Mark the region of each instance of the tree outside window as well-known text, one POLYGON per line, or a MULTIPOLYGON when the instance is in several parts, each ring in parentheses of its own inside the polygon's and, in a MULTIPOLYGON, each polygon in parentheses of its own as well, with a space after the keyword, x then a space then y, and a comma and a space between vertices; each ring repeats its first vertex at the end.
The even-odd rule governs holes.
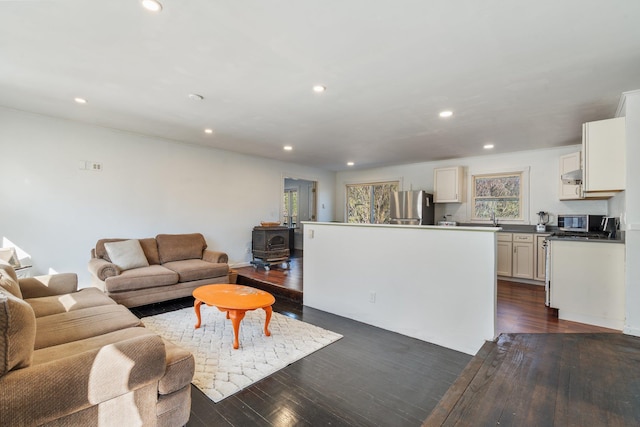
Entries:
POLYGON ((386 224, 390 222, 390 199, 392 191, 398 191, 399 183, 396 181, 388 182, 346 185, 347 195, 347 223, 363 223, 386 224))
POLYGON ((496 219, 509 220, 518 220, 522 219, 522 184, 523 180, 521 171, 516 173, 511 173, 484 175, 473 175, 473 219, 490 220, 494 214, 496 219))
POLYGON ((298 193, 297 189, 287 189, 284 191, 283 202, 283 218, 282 222, 285 226, 292 227, 296 227, 298 220, 298 193))

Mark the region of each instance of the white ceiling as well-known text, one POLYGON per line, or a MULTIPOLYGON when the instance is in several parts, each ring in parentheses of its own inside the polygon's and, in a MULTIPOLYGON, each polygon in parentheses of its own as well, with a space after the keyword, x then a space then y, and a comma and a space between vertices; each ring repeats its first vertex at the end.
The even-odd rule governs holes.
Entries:
POLYGON ((333 170, 346 170, 346 161, 354 161, 357 168, 428 161, 486 154, 482 144, 495 143, 493 154, 579 143, 583 122, 613 117, 622 92, 640 88, 640 0, 400 0, 163 0, 164 11, 155 14, 142 9, 139 0, 105 0, 15 1, 0 0, 0 105, 26 111, 333 170), (312 92, 313 84, 324 84, 328 91, 319 95, 312 92), (447 120, 437 117, 443 109, 451 109, 455 115, 447 120), (73 97, 85 97, 89 102, 85 106, 74 103, 73 97), (189 100, 188 93, 202 94, 204 101, 189 100), (214 135, 205 135, 203 128, 214 128, 214 135), (293 151, 285 152, 282 145, 293 145, 293 151))

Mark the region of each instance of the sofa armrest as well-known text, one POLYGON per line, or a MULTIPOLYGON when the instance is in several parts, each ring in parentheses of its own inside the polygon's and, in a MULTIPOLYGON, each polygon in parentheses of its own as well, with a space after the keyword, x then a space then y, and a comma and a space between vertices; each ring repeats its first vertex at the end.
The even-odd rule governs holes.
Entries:
POLYGON ((60 274, 45 275, 19 279, 19 283, 21 290, 24 299, 41 297, 59 295, 75 292, 78 290, 78 278, 76 273, 58 273, 60 274))
POLYGON ((226 253, 222 252, 209 250, 205 249, 203 253, 203 260, 208 262, 217 263, 228 263, 228 256, 226 253))
POLYGON ((88 269, 90 273, 101 281, 105 281, 109 277, 115 276, 119 275, 121 271, 118 266, 101 258, 91 258, 88 264, 88 269))
POLYGON ((160 336, 149 335, 129 339, 49 362, 10 372, 0 378, 0 390, 9 391, 0 393, 0 425, 40 425, 98 404, 158 381, 164 374, 166 365, 165 360, 166 356, 164 344, 160 336))

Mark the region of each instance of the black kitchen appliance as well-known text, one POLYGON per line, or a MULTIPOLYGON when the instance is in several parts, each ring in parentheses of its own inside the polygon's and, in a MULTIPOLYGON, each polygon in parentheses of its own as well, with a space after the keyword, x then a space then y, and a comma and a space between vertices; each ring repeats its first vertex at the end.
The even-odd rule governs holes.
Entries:
POLYGON ((575 214, 569 214, 565 215, 558 215, 558 229, 563 231, 582 232, 598 232, 602 231, 602 225, 603 215, 575 214))

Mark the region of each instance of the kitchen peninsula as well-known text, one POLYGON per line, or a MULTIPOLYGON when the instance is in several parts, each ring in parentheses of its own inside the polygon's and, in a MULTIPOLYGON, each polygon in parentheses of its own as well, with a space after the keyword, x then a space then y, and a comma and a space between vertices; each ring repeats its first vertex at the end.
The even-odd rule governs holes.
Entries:
POLYGON ((495 339, 496 293, 496 233, 500 227, 450 227, 406 225, 326 223, 304 222, 304 305, 315 308, 473 355, 486 341, 495 339))

